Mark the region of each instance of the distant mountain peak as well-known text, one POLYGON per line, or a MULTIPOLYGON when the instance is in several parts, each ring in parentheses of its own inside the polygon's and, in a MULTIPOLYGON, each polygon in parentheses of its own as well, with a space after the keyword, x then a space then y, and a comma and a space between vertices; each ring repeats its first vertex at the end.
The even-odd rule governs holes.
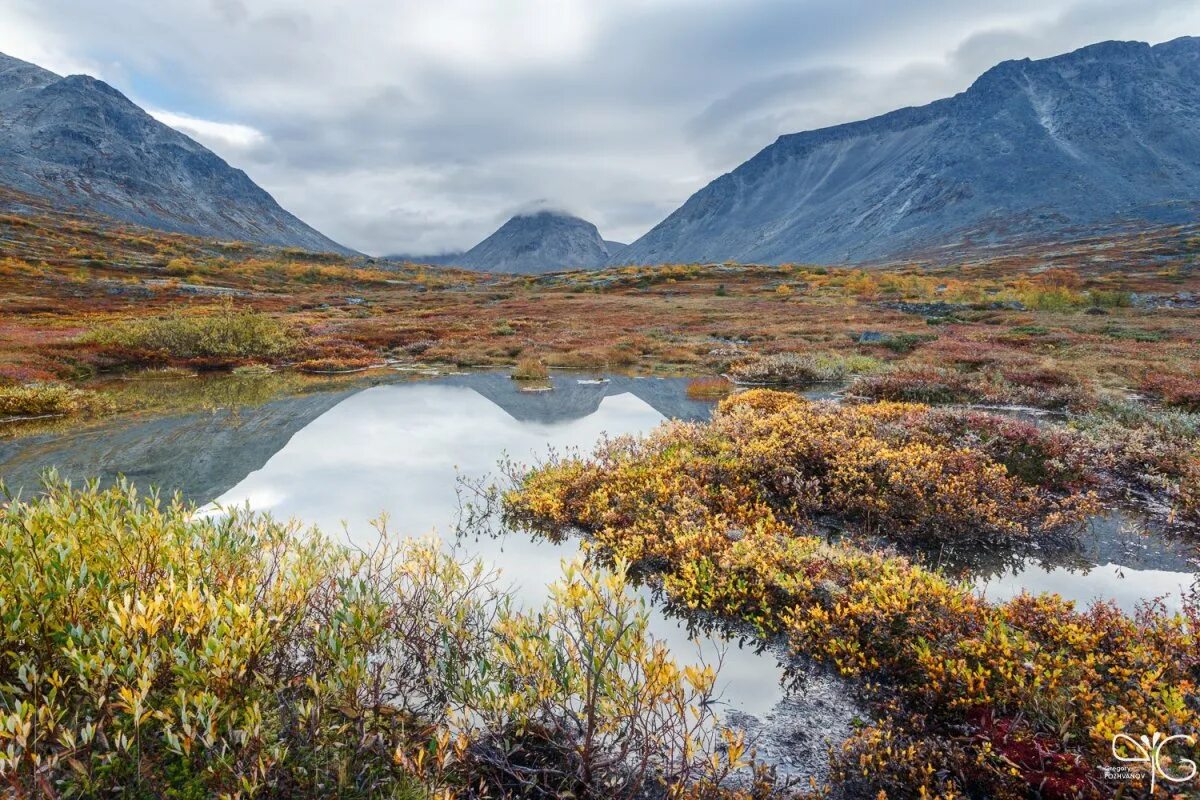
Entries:
POLYGON ((611 258, 609 247, 594 224, 566 212, 544 209, 518 213, 503 224, 499 229, 451 263, 457 266, 486 271, 518 273, 541 273, 580 268, 593 268, 605 265, 611 258))
POLYGON ((1005 61, 986 71, 965 92, 920 107, 906 108, 858 122, 783 136, 731 172, 716 179, 615 258, 620 263, 713 261, 838 263, 893 257, 921 249, 960 242, 1051 235, 1062 228, 1104 225, 1128 218, 1170 222, 1191 217, 1200 202, 1200 38, 1187 37, 1152 46, 1141 42, 1102 42, 1046 59, 1005 61))
POLYGON ((87 75, 60 76, 34 65, 0 53, 0 183, 28 193, 148 227, 220 239, 232 239, 320 251, 352 252, 316 231, 285 210, 245 174, 182 133, 158 121, 107 83, 87 75))

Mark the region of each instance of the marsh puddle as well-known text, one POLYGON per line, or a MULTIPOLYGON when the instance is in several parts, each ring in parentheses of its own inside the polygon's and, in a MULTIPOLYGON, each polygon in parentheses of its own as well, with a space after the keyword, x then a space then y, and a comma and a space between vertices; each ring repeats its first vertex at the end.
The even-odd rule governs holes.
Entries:
POLYGON ((1153 521, 1130 512, 1116 511, 1091 519, 1078 538, 1078 546, 1063 552, 1021 556, 991 569, 976 568, 973 580, 982 595, 994 601, 1006 600, 1023 592, 1054 592, 1083 606, 1097 600, 1110 600, 1124 611, 1132 613, 1143 603, 1159 598, 1168 611, 1180 611, 1184 597, 1196 586, 1200 569, 1200 556, 1195 545, 1158 529, 1153 521))
MULTIPOLYGON (((268 401, 255 405, 119 421, 97 428, 0 439, 0 475, 11 489, 35 490, 40 470, 54 465, 67 478, 96 477, 108 483, 121 473, 143 485, 179 492, 195 504, 249 505, 282 518, 295 517, 364 546, 378 535, 371 521, 384 516, 391 534, 452 538, 459 509, 458 478, 486 478, 504 456, 525 464, 543 458, 549 449, 588 451, 601 437, 649 431, 667 418, 699 420, 709 417, 713 404, 687 398, 687 379, 554 375, 552 391, 522 392, 505 374, 475 373, 415 381, 397 376, 396 381, 268 401)), ((825 762, 824 741, 842 741, 858 709, 838 682, 817 674, 791 694, 780 687, 788 663, 770 650, 759 652, 713 631, 692 635, 683 622, 654 609, 653 630, 684 661, 724 659, 720 675, 725 715, 761 736, 760 750, 789 774, 820 776, 825 762)), ((948 572, 972 581, 991 599, 1004 599, 1024 589, 1056 591, 1073 600, 1112 599, 1129 610, 1142 600, 1181 591, 1196 575, 1195 551, 1157 532, 1140 533, 1131 518, 1116 515, 1096 521, 1076 546, 1064 552, 974 557, 963 568, 941 564, 948 572)), ((457 545, 464 555, 478 557, 497 569, 520 603, 540 604, 547 584, 559 576, 561 561, 577 555, 577 541, 555 544, 514 533, 469 539, 457 545)))
MULTIPOLYGON (((588 450, 603 437, 650 431, 666 418, 703 419, 711 412, 711 404, 688 399, 684 380, 617 378, 602 380, 556 377, 552 392, 523 392, 504 374, 471 374, 426 382, 373 387, 349 397, 298 431, 277 453, 214 501, 221 506, 246 504, 281 517, 297 517, 331 532, 341 530, 352 544, 369 544, 376 534, 370 522, 382 515, 390 532, 452 538, 459 509, 458 478, 482 479, 493 473, 501 457, 529 463, 545 457, 548 451, 588 450)), ((786 755, 765 733, 760 746, 792 774, 808 775, 824 761, 824 739, 836 742, 847 736, 854 708, 835 681, 811 678, 802 691, 790 696, 780 687, 786 669, 771 652, 759 653, 713 632, 692 635, 684 622, 654 610, 650 629, 681 661, 721 663, 718 683, 725 714, 751 730, 768 732, 781 715, 799 723, 811 741, 786 755)), ((535 607, 545 599, 547 585, 561 575, 561 562, 580 553, 576 539, 557 544, 510 533, 469 538, 454 546, 464 557, 477 558, 497 569, 518 602, 535 607)))

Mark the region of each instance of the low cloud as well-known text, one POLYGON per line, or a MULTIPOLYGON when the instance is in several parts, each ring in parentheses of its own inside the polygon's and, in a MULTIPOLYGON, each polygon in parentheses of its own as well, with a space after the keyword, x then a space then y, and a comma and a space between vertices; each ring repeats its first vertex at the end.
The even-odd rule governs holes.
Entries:
POLYGON ((211 149, 222 150, 248 150, 266 144, 266 138, 264 134, 252 127, 245 125, 200 119, 183 113, 152 109, 146 109, 150 115, 161 122, 195 139, 211 149))

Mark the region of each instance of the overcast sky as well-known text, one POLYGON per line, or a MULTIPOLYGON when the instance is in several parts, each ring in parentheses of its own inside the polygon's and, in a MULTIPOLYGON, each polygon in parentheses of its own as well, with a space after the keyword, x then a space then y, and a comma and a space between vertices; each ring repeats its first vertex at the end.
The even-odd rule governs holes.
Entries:
POLYGON ((1002 59, 1049 56, 1104 39, 1159 41, 1200 33, 1200 0, 660 0, 70 0, 0 0, 0 50, 63 74, 81 72, 104 79, 164 121, 200 140, 272 193, 281 204, 332 238, 368 253, 434 253, 471 246, 518 210, 544 206, 569 211, 596 223, 606 238, 630 241, 650 228, 699 188, 784 134, 849 121, 960 92, 980 73, 1002 59))

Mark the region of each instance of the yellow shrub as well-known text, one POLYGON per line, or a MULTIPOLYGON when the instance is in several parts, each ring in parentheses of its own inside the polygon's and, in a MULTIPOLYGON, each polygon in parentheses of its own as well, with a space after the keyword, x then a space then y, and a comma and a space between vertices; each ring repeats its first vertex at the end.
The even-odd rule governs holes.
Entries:
MULTIPOLYGON (((1104 603, 1081 611, 1057 596, 1023 596, 998 606, 901 557, 824 541, 806 522, 815 511, 874 526, 882 536, 968 534, 985 528, 1020 535, 1055 504, 1015 479, 982 451, 937 444, 926 432, 912 438, 899 433, 932 412, 921 406, 888 403, 840 409, 765 390, 728 398, 708 425, 669 423, 645 440, 622 439, 602 445, 591 458, 554 461, 528 474, 506 499, 511 521, 558 536, 567 526, 583 528, 607 553, 660 570, 666 594, 679 605, 746 621, 765 636, 785 633, 797 653, 826 663, 874 688, 880 722, 848 742, 834 773, 852 795, 1025 797, 1032 786, 1055 785, 1064 797, 1100 797, 1113 791, 1096 765, 1109 763, 1112 735, 1125 731, 1193 732, 1200 728, 1200 709, 1195 702, 1200 672, 1200 611, 1190 605, 1182 616, 1149 607, 1133 618, 1104 603)), ((1196 760, 1200 747, 1178 752, 1196 760)))

